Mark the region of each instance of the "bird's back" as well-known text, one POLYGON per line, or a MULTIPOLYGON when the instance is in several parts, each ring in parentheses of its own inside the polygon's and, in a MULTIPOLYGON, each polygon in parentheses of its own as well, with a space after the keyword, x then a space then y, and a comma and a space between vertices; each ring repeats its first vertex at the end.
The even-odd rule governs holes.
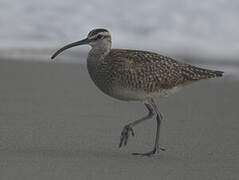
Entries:
POLYGON ((221 76, 223 72, 210 70, 197 67, 191 65, 176 61, 173 59, 156 53, 145 51, 134 50, 118 49, 112 49, 104 58, 97 63, 97 67, 94 71, 95 80, 92 78, 95 82, 98 87, 103 91, 108 91, 106 93, 112 96, 117 96, 117 94, 123 93, 123 96, 133 96, 138 93, 136 97, 132 97, 136 99, 140 96, 150 96, 151 94, 158 95, 162 92, 166 93, 172 89, 189 83, 193 81, 221 76), (116 93, 115 95, 111 93, 116 93))

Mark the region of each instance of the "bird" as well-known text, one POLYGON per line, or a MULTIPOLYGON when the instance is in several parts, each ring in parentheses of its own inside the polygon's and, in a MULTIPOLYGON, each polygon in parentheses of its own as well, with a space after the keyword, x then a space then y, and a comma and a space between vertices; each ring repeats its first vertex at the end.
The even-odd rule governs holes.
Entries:
POLYGON ((90 45, 91 47, 87 59, 87 67, 90 77, 98 88, 104 93, 116 99, 129 102, 134 101, 143 103, 149 113, 143 117, 132 122, 124 126, 120 136, 119 148, 127 145, 129 137, 135 135, 133 128, 144 121, 154 118, 156 119, 157 125, 153 149, 151 151, 143 153, 131 153, 135 155, 149 156, 157 154, 161 151, 165 151, 165 148, 160 145, 159 142, 160 128, 163 117, 156 103, 159 98, 167 96, 192 83, 200 80, 213 78, 223 76, 224 72, 215 70, 206 69, 194 66, 157 53, 148 51, 125 49, 112 49, 112 40, 110 31, 103 28, 97 28, 90 31, 85 39, 71 43, 61 48, 52 55, 51 59, 54 59, 58 55, 67 49, 77 46, 84 45, 90 45))

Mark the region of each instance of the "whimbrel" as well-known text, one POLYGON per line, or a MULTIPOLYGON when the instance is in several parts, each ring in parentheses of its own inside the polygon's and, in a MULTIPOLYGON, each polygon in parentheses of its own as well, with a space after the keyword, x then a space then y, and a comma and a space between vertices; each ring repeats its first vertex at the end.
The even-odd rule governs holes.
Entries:
POLYGON ((213 78, 222 76, 223 72, 196 67, 153 52, 136 50, 118 49, 111 49, 111 35, 109 31, 105 29, 94 29, 88 33, 87 38, 67 45, 57 51, 51 58, 54 59, 59 54, 65 50, 75 46, 87 44, 92 47, 88 55, 87 62, 87 67, 91 78, 98 88, 106 94, 117 99, 127 101, 141 101, 146 107, 149 113, 145 116, 124 126, 120 139, 119 147, 126 146, 130 135, 134 136, 133 127, 146 120, 156 117, 157 126, 154 147, 152 151, 145 153, 132 153, 135 155, 152 155, 159 152, 161 150, 165 150, 164 148, 160 147, 159 142, 160 125, 163 117, 160 112, 155 102, 155 99, 173 93, 178 89, 186 85, 199 80, 213 78))

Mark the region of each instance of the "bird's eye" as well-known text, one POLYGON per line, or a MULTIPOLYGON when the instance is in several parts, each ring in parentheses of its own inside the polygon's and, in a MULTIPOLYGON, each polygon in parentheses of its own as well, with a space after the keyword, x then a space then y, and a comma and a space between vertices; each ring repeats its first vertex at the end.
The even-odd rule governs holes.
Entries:
POLYGON ((100 39, 104 36, 99 34, 96 38, 96 39, 100 39))

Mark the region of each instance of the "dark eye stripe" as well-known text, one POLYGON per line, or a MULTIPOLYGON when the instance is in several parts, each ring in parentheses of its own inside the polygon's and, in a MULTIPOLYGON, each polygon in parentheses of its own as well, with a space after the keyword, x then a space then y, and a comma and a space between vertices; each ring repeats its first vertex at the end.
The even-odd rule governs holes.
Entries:
POLYGON ((98 35, 94 38, 92 39, 96 40, 100 39, 104 36, 100 34, 98 35))
POLYGON ((110 38, 110 36, 109 35, 105 35, 99 34, 95 37, 91 39, 94 40, 103 39, 106 38, 110 38))

